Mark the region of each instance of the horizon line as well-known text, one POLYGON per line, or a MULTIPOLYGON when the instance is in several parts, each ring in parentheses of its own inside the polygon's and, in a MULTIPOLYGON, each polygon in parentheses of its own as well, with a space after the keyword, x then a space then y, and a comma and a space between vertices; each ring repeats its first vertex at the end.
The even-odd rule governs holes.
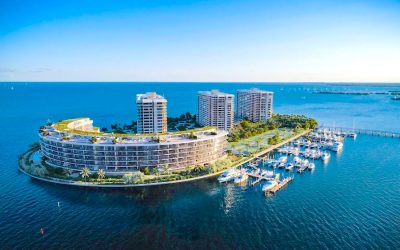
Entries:
POLYGON ((282 84, 286 83, 290 84, 292 83, 296 84, 300 83, 307 84, 313 84, 317 83, 321 84, 400 84, 400 81, 396 82, 392 81, 388 82, 366 81, 356 81, 358 82, 352 81, 347 82, 345 81, 147 81, 149 80, 143 81, 86 81, 48 81, 50 80, 42 81, 1 81, 0 79, 0 83, 223 83, 230 84, 228 83, 237 84, 248 84, 259 83, 278 84, 282 84))

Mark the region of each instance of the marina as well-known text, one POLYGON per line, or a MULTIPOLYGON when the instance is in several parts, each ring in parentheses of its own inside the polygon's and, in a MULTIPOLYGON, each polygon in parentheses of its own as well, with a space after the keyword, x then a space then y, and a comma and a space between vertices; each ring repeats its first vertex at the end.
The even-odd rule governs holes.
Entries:
POLYGON ((345 140, 348 139, 356 140, 357 135, 351 131, 341 131, 329 128, 321 128, 321 127, 290 140, 289 140, 275 148, 273 151, 253 157, 246 162, 235 168, 230 169, 224 172, 218 179, 219 183, 224 183, 234 181, 235 184, 248 185, 253 187, 259 184, 262 184, 262 192, 266 195, 275 194, 281 190, 294 180, 294 174, 304 174, 308 169, 311 173, 317 168, 315 161, 318 161, 325 165, 330 159, 332 154, 339 154, 343 151, 345 140))

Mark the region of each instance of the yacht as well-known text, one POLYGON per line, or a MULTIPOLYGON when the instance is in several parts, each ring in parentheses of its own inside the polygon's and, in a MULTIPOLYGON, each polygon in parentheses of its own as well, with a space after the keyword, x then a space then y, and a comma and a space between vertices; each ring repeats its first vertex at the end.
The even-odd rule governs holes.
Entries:
POLYGON ((268 178, 272 178, 274 176, 274 172, 273 171, 263 170, 261 173, 261 175, 268 178))
POLYGON ((278 182, 275 180, 270 180, 272 181, 268 181, 263 185, 262 190, 263 192, 267 192, 274 188, 274 187, 278 185, 278 182))
POLYGON ((279 163, 286 163, 288 159, 288 157, 287 156, 283 156, 278 159, 279 163))
POLYGON ((222 175, 218 177, 218 180, 220 183, 227 182, 234 180, 238 175, 238 171, 234 169, 229 169, 225 171, 224 171, 222 175))
POLYGON ((249 176, 245 173, 243 173, 239 175, 234 179, 234 183, 237 184, 242 184, 247 183, 248 177, 249 176))
POLYGON ((357 135, 357 134, 353 132, 354 133, 350 133, 346 135, 351 138, 356 139, 357 135))
POLYGON ((296 163, 294 164, 301 162, 301 158, 300 158, 296 156, 296 157, 293 158, 293 163, 296 163))
POLYGON ((323 161, 326 161, 330 159, 330 154, 326 152, 324 152, 321 157, 323 161))
POLYGON ((286 166, 285 170, 286 168, 286 171, 292 171, 294 167, 294 164, 290 163, 286 166))
POLYGON ((342 150, 343 146, 343 143, 341 142, 336 142, 331 146, 331 150, 337 152, 341 150, 342 150))

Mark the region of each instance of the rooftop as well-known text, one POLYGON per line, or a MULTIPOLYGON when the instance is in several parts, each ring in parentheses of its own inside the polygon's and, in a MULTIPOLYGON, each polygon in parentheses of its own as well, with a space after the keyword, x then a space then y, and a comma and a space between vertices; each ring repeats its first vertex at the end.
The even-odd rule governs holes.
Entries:
POLYGON ((264 93, 273 94, 273 92, 269 91, 261 90, 257 88, 252 88, 250 89, 245 89, 237 90, 237 92, 255 93, 264 93))
POLYGON ((232 94, 225 93, 218 90, 212 90, 210 91, 199 91, 198 94, 203 95, 211 96, 226 97, 234 97, 234 95, 232 94))
POLYGON ((164 134, 128 134, 106 133, 100 132, 94 127, 94 129, 89 131, 77 129, 72 126, 68 126, 71 124, 78 121, 84 121, 91 124, 93 121, 88 118, 79 118, 75 119, 64 120, 47 127, 41 128, 40 134, 56 141, 66 140, 77 143, 90 144, 92 137, 96 137, 98 141, 95 144, 116 144, 113 142, 117 137, 117 144, 138 144, 161 143, 176 143, 185 141, 198 140, 209 138, 211 136, 215 136, 223 134, 227 134, 227 132, 218 130, 214 127, 206 127, 183 131, 171 132, 164 134), (190 139, 187 135, 193 134, 198 138, 196 139, 190 139), (156 142, 158 138, 160 142, 156 142))
POLYGON ((155 92, 148 92, 144 94, 137 94, 136 96, 136 100, 137 102, 142 101, 140 102, 147 101, 160 101, 165 102, 167 101, 163 96, 159 95, 155 92))

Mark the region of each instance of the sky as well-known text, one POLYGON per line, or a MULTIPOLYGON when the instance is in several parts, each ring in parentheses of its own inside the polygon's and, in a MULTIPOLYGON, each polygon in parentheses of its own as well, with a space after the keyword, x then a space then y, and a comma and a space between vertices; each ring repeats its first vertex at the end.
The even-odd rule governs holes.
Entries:
POLYGON ((42 1, 0 0, 0 81, 163 81, 262 82, 400 82, 400 0, 320 0, 316 1, 274 0, 185 1, 149 0, 114 1, 96 0, 42 1))

